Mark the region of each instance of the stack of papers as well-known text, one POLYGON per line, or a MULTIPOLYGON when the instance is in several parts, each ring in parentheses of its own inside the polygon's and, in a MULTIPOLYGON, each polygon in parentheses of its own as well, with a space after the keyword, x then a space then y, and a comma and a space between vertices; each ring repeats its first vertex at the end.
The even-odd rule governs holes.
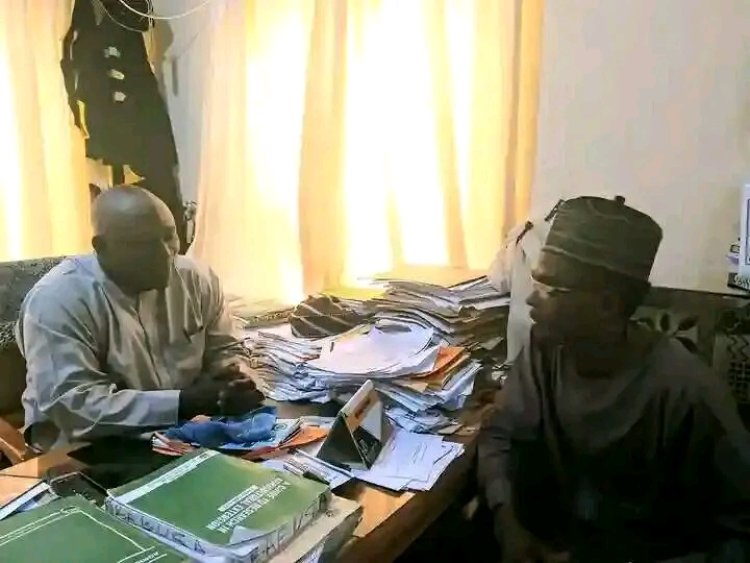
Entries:
POLYGON ((443 436, 416 433, 401 429, 395 429, 384 446, 371 468, 367 470, 354 469, 334 466, 318 458, 320 444, 312 444, 299 448, 292 454, 283 457, 265 461, 264 464, 272 468, 287 471, 283 462, 293 458, 297 463, 312 467, 326 475, 332 489, 341 485, 353 478, 396 491, 426 491, 431 489, 453 460, 463 455, 464 449, 462 444, 443 440, 443 436))
POLYGON ((339 382, 347 378, 356 384, 368 379, 389 379, 432 371, 438 358, 439 346, 433 342, 434 330, 411 323, 383 321, 373 325, 363 325, 327 342, 321 349, 319 358, 308 361, 306 365, 308 374, 319 379, 334 379, 339 382))
POLYGON ((444 441, 442 436, 419 434, 397 429, 393 434, 373 465, 369 470, 352 470, 352 475, 358 479, 369 483, 396 491, 410 490, 417 491, 425 491, 431 489, 452 461, 462 455, 464 449, 462 444, 444 441))
POLYGON ((247 328, 278 325, 287 322, 288 317, 292 310, 288 304, 284 304, 271 300, 259 300, 251 301, 241 296, 235 295, 226 295, 227 304, 231 315, 237 326, 247 328))
POLYGON ((319 357, 323 346, 329 339, 310 339, 298 338, 292 334, 291 326, 287 323, 279 326, 266 329, 246 330, 244 335, 246 345, 253 357, 253 366, 261 380, 261 390, 267 396, 279 401, 293 401, 308 400, 316 402, 327 402, 332 399, 327 389, 313 389, 295 385, 296 375, 308 361, 319 357))
POLYGON ((474 379, 481 365, 471 359, 466 347, 448 346, 434 328, 410 322, 382 319, 373 324, 361 325, 339 336, 313 342, 282 336, 279 330, 273 333, 259 332, 257 338, 251 337, 250 347, 258 362, 263 392, 275 400, 296 400, 301 399, 324 400, 334 399, 345 401, 369 378, 384 400, 387 415, 398 425, 412 431, 429 432, 454 424, 455 420, 445 413, 460 410, 473 390, 474 379), (316 349, 318 357, 308 358, 316 349))
POLYGON ((381 297, 385 294, 386 290, 382 285, 372 286, 365 287, 349 286, 344 286, 323 290, 323 294, 339 300, 343 305, 360 315, 364 317, 370 316, 374 311, 372 305, 372 300, 381 297))
POLYGON ((477 277, 469 271, 463 275, 425 276, 424 281, 418 280, 418 273, 412 272, 412 280, 386 274, 388 291, 381 297, 372 300, 377 312, 375 318, 411 322, 432 328, 449 344, 476 349, 492 350, 504 340, 505 331, 504 327, 511 298, 496 291, 486 276, 477 277))

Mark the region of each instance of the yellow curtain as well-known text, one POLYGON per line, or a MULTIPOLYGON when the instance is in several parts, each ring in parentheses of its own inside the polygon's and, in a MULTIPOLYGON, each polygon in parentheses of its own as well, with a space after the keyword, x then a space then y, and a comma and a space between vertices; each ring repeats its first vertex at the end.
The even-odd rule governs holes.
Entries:
POLYGON ((61 56, 61 40, 70 21, 71 0, 13 0, 0 2, 0 121, 2 128, 0 139, 0 261, 83 252, 89 245, 88 191, 85 173, 85 156, 83 140, 72 124, 59 63, 61 56))
POLYGON ((192 252, 212 265, 224 279, 229 292, 255 299, 295 300, 308 293, 402 265, 424 264, 487 268, 507 229, 527 215, 534 149, 542 0, 246 0, 227 3, 215 12, 210 70, 207 74, 199 187, 197 235, 192 252))

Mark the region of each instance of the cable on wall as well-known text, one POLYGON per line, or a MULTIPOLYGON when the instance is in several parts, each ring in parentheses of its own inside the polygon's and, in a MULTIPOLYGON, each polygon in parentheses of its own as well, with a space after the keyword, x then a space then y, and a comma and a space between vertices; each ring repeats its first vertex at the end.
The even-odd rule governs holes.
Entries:
POLYGON ((130 11, 142 17, 146 17, 155 20, 174 20, 186 17, 203 9, 214 0, 205 0, 200 4, 182 13, 169 15, 159 15, 143 13, 129 5, 125 0, 118 0, 122 5, 130 11))

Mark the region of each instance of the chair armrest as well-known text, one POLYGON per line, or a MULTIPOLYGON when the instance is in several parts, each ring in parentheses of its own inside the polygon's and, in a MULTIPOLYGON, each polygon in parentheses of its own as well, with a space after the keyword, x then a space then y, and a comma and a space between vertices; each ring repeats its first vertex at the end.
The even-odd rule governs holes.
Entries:
POLYGON ((22 433, 12 425, 0 416, 0 450, 10 461, 14 465, 31 458, 35 456, 31 449, 27 447, 22 433))

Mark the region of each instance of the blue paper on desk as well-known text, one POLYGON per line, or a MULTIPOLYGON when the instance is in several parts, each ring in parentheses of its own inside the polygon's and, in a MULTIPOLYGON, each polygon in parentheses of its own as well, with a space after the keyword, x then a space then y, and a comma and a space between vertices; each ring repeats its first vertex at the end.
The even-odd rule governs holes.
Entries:
POLYGON ((179 426, 168 430, 164 433, 168 438, 178 440, 198 446, 214 449, 241 451, 249 451, 267 447, 275 447, 288 438, 299 426, 299 419, 277 419, 277 412, 275 407, 266 406, 256 409, 245 415, 237 417, 213 417, 208 420, 186 422, 179 426))

